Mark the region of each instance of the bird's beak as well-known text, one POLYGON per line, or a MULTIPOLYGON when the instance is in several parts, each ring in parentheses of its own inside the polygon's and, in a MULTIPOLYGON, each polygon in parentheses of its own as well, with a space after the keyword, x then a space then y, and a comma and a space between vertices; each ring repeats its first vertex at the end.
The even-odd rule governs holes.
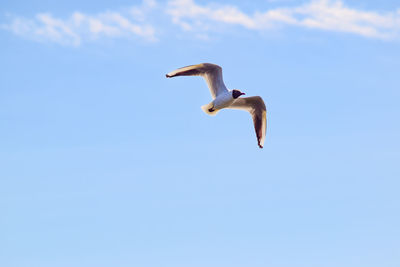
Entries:
POLYGON ((241 95, 245 95, 245 93, 241 93, 241 95))

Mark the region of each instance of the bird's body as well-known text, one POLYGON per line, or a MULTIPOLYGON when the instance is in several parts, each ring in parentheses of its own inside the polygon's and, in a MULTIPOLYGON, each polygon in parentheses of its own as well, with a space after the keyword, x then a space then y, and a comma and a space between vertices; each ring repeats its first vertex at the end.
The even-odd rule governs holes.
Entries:
POLYGON ((238 90, 228 90, 223 82, 222 73, 222 68, 217 65, 209 63, 201 63, 203 64, 192 65, 180 68, 165 75, 168 78, 179 76, 202 76, 206 81, 213 99, 210 103, 201 107, 206 114, 215 115, 222 109, 226 108, 233 109, 240 109, 245 110, 251 113, 257 137, 259 147, 262 148, 264 143, 266 131, 266 108, 264 102, 260 96, 252 97, 246 97, 238 98, 245 93, 243 93, 238 90))
POLYGON ((226 90, 218 95, 213 101, 206 105, 202 106, 202 108, 207 114, 211 115, 215 115, 222 109, 229 107, 235 100, 232 95, 231 91, 226 90), (211 112, 208 110, 212 110, 211 112))

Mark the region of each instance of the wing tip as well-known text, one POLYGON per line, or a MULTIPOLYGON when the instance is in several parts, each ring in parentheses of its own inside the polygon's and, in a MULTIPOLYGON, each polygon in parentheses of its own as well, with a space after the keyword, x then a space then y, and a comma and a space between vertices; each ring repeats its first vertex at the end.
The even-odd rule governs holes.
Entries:
POLYGON ((170 78, 174 76, 167 74, 166 75, 165 74, 166 78, 170 78))

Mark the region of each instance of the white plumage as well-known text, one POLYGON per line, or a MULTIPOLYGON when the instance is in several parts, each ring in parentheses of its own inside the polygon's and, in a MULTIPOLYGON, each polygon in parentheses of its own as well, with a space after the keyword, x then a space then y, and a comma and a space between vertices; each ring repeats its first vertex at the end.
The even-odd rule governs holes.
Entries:
POLYGON ((257 137, 259 147, 262 148, 264 144, 266 132, 266 108, 263 100, 260 96, 250 97, 239 97, 245 94, 237 90, 228 90, 223 81, 222 72, 222 68, 217 65, 209 63, 201 63, 203 64, 192 65, 180 68, 166 74, 167 78, 178 76, 202 76, 206 81, 213 99, 213 101, 201 107, 203 111, 209 115, 216 115, 220 110, 225 108, 246 110, 252 115, 254 126, 257 137))

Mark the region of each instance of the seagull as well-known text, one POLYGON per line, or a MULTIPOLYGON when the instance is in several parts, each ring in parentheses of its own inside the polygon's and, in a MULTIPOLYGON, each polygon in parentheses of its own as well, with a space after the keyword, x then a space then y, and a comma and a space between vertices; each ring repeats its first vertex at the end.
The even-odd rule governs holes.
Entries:
POLYGON ((222 68, 217 65, 209 63, 200 63, 202 64, 192 65, 180 68, 166 74, 167 79, 177 76, 201 76, 205 79, 210 91, 213 101, 201 107, 204 112, 209 115, 214 116, 222 109, 238 109, 248 111, 252 116, 253 121, 259 147, 262 148, 264 144, 266 131, 266 107, 264 101, 260 96, 246 97, 240 97, 246 94, 236 89, 228 90, 223 81, 222 72, 222 68))

